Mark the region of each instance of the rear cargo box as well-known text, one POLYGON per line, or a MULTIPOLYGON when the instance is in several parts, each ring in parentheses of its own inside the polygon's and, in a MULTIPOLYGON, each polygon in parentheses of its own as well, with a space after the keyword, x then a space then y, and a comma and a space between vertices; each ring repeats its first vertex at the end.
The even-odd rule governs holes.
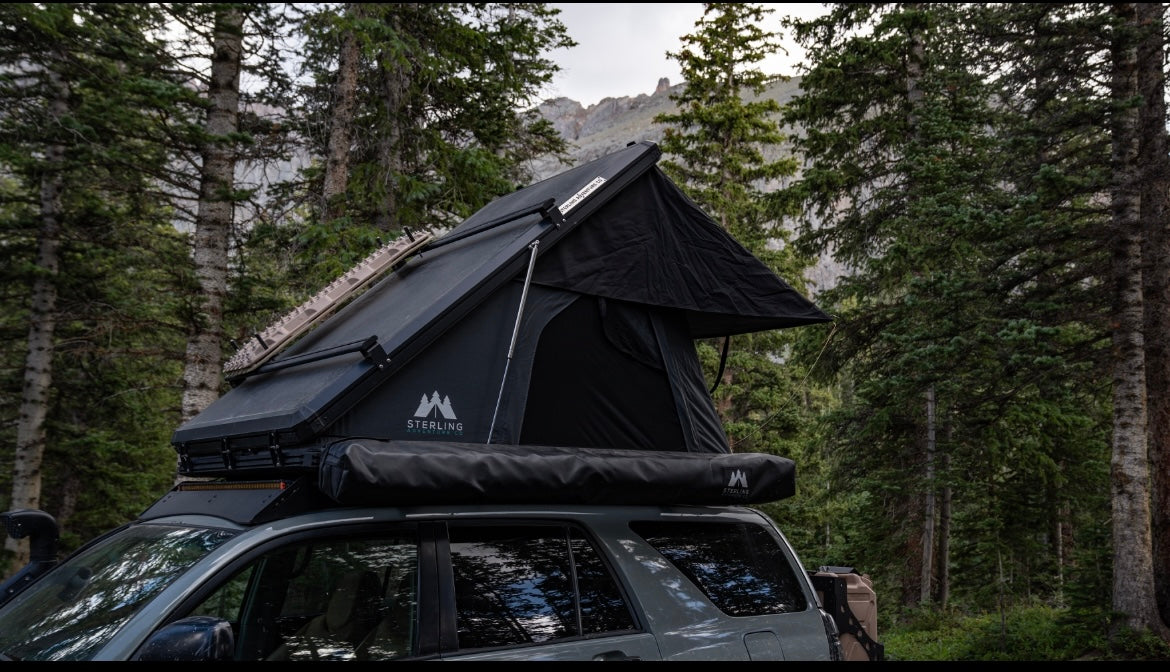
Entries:
POLYGON ((877 619, 876 596, 871 579, 847 567, 822 567, 811 576, 822 604, 837 623, 845 660, 884 660, 884 650, 877 638, 877 619))

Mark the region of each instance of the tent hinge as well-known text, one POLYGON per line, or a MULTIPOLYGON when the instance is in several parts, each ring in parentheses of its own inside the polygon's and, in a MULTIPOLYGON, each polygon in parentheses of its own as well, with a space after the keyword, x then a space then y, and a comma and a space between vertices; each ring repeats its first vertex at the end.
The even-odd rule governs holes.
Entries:
POLYGON ((456 242, 529 215, 540 214, 543 220, 548 220, 558 227, 563 223, 564 219, 562 212, 555 205, 555 199, 549 198, 539 203, 525 207, 504 216, 485 222, 465 231, 445 236, 431 242, 424 247, 422 251, 427 251, 456 242))

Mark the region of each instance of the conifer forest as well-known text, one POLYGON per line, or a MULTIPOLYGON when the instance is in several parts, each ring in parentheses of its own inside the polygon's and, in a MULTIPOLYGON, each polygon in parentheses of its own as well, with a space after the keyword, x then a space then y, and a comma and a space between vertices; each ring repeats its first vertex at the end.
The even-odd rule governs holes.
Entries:
MULTIPOLYGON (((695 343, 732 451, 773 452, 797 463, 797 495, 760 506, 779 522, 807 568, 848 565, 871 577, 878 595, 879 633, 889 660, 1170 659, 1170 141, 1167 130, 1167 6, 1160 3, 833 3, 815 20, 785 16, 783 4, 707 3, 702 18, 669 54, 685 75, 672 113, 659 115, 663 170, 736 239, 832 317, 832 323, 735 337, 695 343), (805 48, 797 95, 783 104, 760 94, 782 77, 758 67, 783 34, 805 48), (812 284, 809 270, 825 263, 837 269, 832 283, 812 284)), ((447 231, 497 197, 532 182, 535 159, 566 156, 570 145, 535 108, 557 69, 553 55, 576 46, 554 7, 540 3, 114 3, 0 3, 0 510, 40 508, 60 522, 64 552, 135 517, 178 479, 172 433, 229 389, 222 368, 240 344, 388 241, 411 231, 447 231)), ((28 543, 5 539, 2 577, 28 561, 28 543)))

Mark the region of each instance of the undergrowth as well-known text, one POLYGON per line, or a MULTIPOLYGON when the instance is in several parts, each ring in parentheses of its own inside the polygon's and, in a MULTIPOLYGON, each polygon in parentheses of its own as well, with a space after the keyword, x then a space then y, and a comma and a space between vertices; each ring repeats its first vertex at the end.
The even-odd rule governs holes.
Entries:
POLYGON ((1098 660, 1170 661, 1170 645, 1151 633, 1120 629, 1111 637, 1111 619, 1109 613, 1080 611, 1044 606, 1013 607, 1001 613, 965 614, 955 611, 926 608, 901 614, 885 625, 885 631, 878 633, 888 661, 1053 661, 1098 660))

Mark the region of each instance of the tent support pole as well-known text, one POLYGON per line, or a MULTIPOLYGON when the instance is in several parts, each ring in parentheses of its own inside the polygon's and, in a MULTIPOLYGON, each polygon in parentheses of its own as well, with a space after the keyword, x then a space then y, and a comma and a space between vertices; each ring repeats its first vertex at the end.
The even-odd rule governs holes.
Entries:
POLYGON ((508 373, 517 341, 520 327, 533 272, 539 244, 539 238, 529 245, 530 257, 511 339, 495 407, 490 425, 486 443, 491 445, 494 428, 497 418, 508 373))

